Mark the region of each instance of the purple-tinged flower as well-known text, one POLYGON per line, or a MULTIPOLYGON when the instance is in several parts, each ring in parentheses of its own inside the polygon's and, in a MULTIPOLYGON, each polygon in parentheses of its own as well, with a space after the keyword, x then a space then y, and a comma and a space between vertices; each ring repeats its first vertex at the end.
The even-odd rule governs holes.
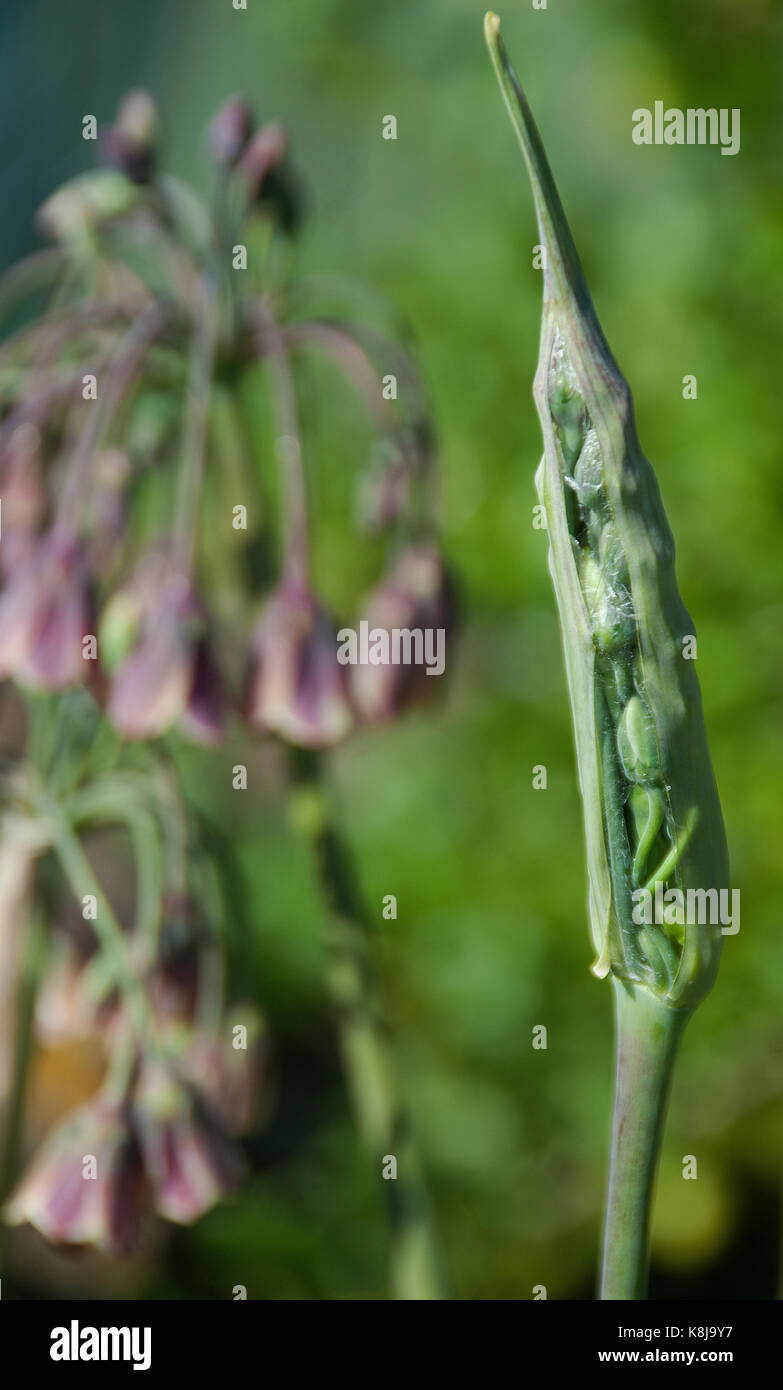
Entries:
POLYGON ((91 674, 91 663, 85 659, 84 639, 90 631, 90 610, 89 589, 80 546, 72 541, 62 541, 52 535, 38 544, 26 564, 13 574, 0 595, 0 678, 12 676, 31 688, 53 690, 79 683, 91 674))
POLYGON ((288 144, 286 130, 278 123, 268 123, 257 132, 245 147, 237 165, 237 169, 246 181, 252 202, 261 194, 264 183, 271 171, 280 165, 285 156, 288 144))
POLYGON ((229 98, 220 106, 209 127, 209 146, 213 157, 218 164, 231 168, 237 163, 251 136, 253 121, 252 107, 245 98, 236 95, 229 98))
POLYGON ((38 532, 47 511, 47 497, 42 475, 40 455, 41 435, 37 426, 27 420, 15 427, 4 450, 0 472, 0 496, 2 500, 2 543, 0 547, 0 567, 4 576, 9 577, 29 559, 36 545, 38 532))
POLYGON ((136 1246, 144 1203, 145 1185, 140 1146, 131 1126, 127 1105, 114 1103, 102 1096, 77 1110, 51 1133, 5 1207, 5 1220, 13 1225, 29 1222, 54 1244, 91 1245, 105 1252, 122 1256, 136 1246))
MULTIPOLYGON (((373 631, 379 631, 390 635, 395 631, 420 633, 423 652, 431 654, 442 641, 451 624, 451 596, 449 583, 436 547, 428 542, 408 546, 399 556, 388 575, 370 595, 363 615, 372 642, 373 631)), ((372 661, 351 666, 351 695, 360 717, 367 723, 381 723, 391 719, 416 697, 427 693, 435 684, 435 679, 426 677, 427 665, 420 661, 396 662, 389 660, 374 665, 372 661)))
POLYGON ((185 576, 167 569, 163 556, 148 556, 130 585, 114 597, 106 613, 105 637, 108 649, 124 646, 135 630, 137 637, 112 677, 107 706, 108 718, 125 737, 144 739, 160 736, 179 720, 184 720, 186 732, 203 742, 216 742, 222 731, 222 693, 208 645, 204 612, 185 576))
POLYGON ((104 163, 120 171, 134 184, 143 185, 149 183, 154 172, 155 155, 159 132, 159 119, 157 109, 151 96, 145 90, 135 90, 125 96, 119 106, 115 123, 100 132, 100 152, 104 163))
POLYGON ((385 441, 385 446, 367 473, 360 478, 358 510, 360 526, 372 535, 389 530, 410 507, 410 468, 402 449, 385 441))
POLYGON ((196 1032, 181 1058, 182 1074, 196 1089, 221 1129, 231 1135, 241 1135, 251 1127, 263 1081, 266 1059, 266 1033, 263 1018, 251 1003, 234 1006, 230 1019, 223 1020, 218 1037, 196 1032))
POLYGON ((236 1186, 243 1171, 241 1154, 199 1103, 196 1093, 181 1082, 163 1065, 147 1059, 143 1064, 135 1095, 135 1107, 145 1166, 154 1190, 156 1210, 169 1220, 182 1224, 192 1223, 236 1186))
POLYGON ((262 612, 252 638, 246 709, 248 721, 258 730, 276 733, 290 743, 307 748, 319 748, 338 743, 349 731, 353 721, 344 669, 338 664, 336 634, 332 621, 305 586, 288 578, 274 592, 262 612))
POLYGON ((211 645, 206 636, 202 636, 196 646, 191 686, 187 704, 180 722, 184 733, 194 741, 206 745, 215 745, 222 739, 224 731, 224 696, 222 683, 211 645))

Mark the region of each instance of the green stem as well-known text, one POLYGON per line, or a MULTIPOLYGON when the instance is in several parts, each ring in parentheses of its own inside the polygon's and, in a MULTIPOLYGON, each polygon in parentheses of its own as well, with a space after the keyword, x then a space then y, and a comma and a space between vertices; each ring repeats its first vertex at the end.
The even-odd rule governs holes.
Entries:
POLYGON ((634 986, 613 977, 616 1009, 616 1072, 610 1167, 606 1202, 600 1295, 601 1300, 644 1300, 647 1295, 651 1202, 672 1073, 682 1032, 690 1012, 664 1004, 642 986, 634 986))
MULTIPOLYGON (((44 953, 45 929, 43 914, 38 910, 26 925, 26 937, 16 999, 16 1033, 14 1045, 12 1082, 4 1119, 5 1131, 0 1162, 0 1202, 4 1202, 12 1187, 16 1177, 18 1154, 23 1123, 28 1071, 32 1048, 35 1003, 44 953)), ((3 1234, 0 1226, 0 1242, 3 1234)))
POLYGON ((171 547, 176 567, 189 576, 192 568, 200 506, 207 440, 207 424, 217 336, 217 310, 213 282, 204 280, 200 285, 200 299, 190 355, 185 416, 171 547))
POLYGON ((52 826, 52 843, 78 903, 88 893, 96 898, 97 914, 91 923, 107 965, 121 994, 138 1037, 144 1039, 150 1047, 155 1045, 147 1000, 142 982, 128 958, 125 934, 112 910, 77 836, 66 819, 53 802, 46 802, 42 807, 52 826))
POLYGON ((105 437, 134 381, 146 353, 166 322, 166 312, 156 303, 147 306, 121 338, 110 360, 96 406, 88 414, 86 424, 68 456, 68 469, 58 506, 52 534, 62 538, 77 534, 90 481, 90 472, 96 451, 105 437))
POLYGON ((28 295, 50 288, 55 279, 66 266, 67 260, 65 253, 60 248, 43 250, 33 253, 13 266, 0 277, 0 319, 15 311, 28 295))
POLYGON ((276 451, 280 467, 284 528, 284 569, 286 578, 303 585, 307 582, 309 566, 307 492, 303 464, 296 392, 285 341, 275 317, 266 301, 260 298, 256 303, 256 318, 258 326, 257 345, 260 355, 267 355, 276 417, 276 451))
POLYGON ((378 1008, 367 946, 369 923, 357 888, 353 866, 333 824, 318 755, 295 752, 292 763, 296 791, 292 805, 292 821, 309 842, 316 856, 321 884, 333 916, 327 940, 326 986, 337 1017, 338 1033, 347 1086, 359 1134, 381 1171, 385 1158, 395 1157, 398 1176, 384 1180, 392 1231, 391 1266, 392 1297, 401 1300, 440 1300, 447 1297, 427 1199, 408 1122, 399 1097, 389 1032, 378 1008))

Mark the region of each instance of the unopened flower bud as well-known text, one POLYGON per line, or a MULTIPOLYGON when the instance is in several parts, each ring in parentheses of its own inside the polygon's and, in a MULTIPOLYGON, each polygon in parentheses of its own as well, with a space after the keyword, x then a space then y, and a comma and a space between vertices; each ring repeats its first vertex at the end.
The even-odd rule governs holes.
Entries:
POLYGON ((235 165, 250 139, 253 122, 252 108, 247 100, 240 96, 232 96, 225 101, 218 110, 209 127, 209 145, 213 157, 218 164, 230 167, 235 165))
POLYGON ((134 184, 141 185, 149 183, 154 171, 155 154, 159 135, 159 117, 154 101, 146 91, 137 90, 127 94, 119 106, 115 123, 101 132, 100 147, 104 162, 122 173, 134 184))
POLYGON ((305 587, 292 580, 285 580, 267 602, 253 634, 246 709, 249 722, 259 730, 276 733, 293 744, 309 748, 325 747, 341 740, 348 732, 353 722, 344 670, 338 663, 336 635, 332 621, 305 587))
POLYGON ((251 201, 255 201, 261 192, 265 180, 271 171, 279 165, 285 156, 287 145, 287 136, 284 128, 276 123, 270 123, 263 126, 252 138, 246 146, 238 162, 237 168, 246 181, 251 201))

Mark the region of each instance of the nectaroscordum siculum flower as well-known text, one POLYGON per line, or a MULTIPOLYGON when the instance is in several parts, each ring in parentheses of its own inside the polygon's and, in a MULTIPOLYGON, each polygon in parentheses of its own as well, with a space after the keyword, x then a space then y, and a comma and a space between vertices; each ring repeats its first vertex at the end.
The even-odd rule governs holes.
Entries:
MULTIPOLYGON (((195 907, 187 901, 165 897, 159 906, 161 921, 150 924, 142 904, 134 933, 123 934, 105 900, 100 903, 100 935, 105 948, 112 932, 111 949, 103 952, 107 972, 89 974, 101 955, 81 961, 82 989, 65 997, 68 1008, 84 1011, 94 990, 92 1018, 86 1018, 90 1036, 100 1020, 110 1062, 104 1083, 95 1098, 57 1124, 11 1194, 3 1216, 12 1225, 29 1222, 55 1244, 92 1245, 114 1256, 128 1253, 139 1241, 144 1213, 153 1210, 169 1221, 190 1224, 234 1188, 244 1168, 234 1137, 246 1132, 252 1122, 262 1073, 259 1065, 264 1028, 252 1005, 236 1006, 250 1044, 240 1052, 231 1047, 233 1024, 222 1014, 221 979, 210 966, 208 940, 199 932, 195 907)), ((100 888, 85 869, 72 832, 49 823, 73 886, 100 888)), ((140 808, 132 806, 138 791, 132 781, 123 784, 125 810, 103 808, 100 796, 90 792, 79 799, 80 816, 108 815, 134 824, 140 808)), ((169 798, 156 809, 168 818, 175 810, 169 798)), ((147 893, 140 871, 139 899, 147 893)))
POLYGON ((607 1299, 642 1299, 646 1294, 651 1193, 674 1057, 685 1022, 713 983, 722 942, 719 921, 649 921, 637 908, 645 893, 728 890, 729 874, 725 834, 706 738, 697 676, 683 644, 694 628, 679 595, 674 570, 674 546, 654 473, 638 444, 630 392, 600 328, 538 131, 499 34, 499 20, 490 12, 485 21, 486 41, 531 181, 544 259, 544 297, 539 362, 534 391, 544 439, 544 455, 535 480, 547 525, 550 567, 558 608, 573 721, 586 837, 589 918, 595 951, 594 974, 612 979, 616 1003, 617 1063, 614 1119, 600 1297, 607 1299))
MULTIPOLYGON (((36 226, 53 244, 0 276, 0 315, 23 318, 0 345, 0 492, 4 503, 0 572, 0 675, 22 688, 31 734, 18 780, 0 778, 16 812, 39 825, 77 904, 92 898, 91 950, 70 956, 54 1015, 81 1012, 111 1050, 128 1031, 138 1052, 125 1094, 100 1095, 76 1122, 106 1154, 106 1188, 85 1194, 61 1165, 74 1131, 59 1131, 11 1208, 62 1240, 88 1240, 117 1251, 136 1221, 138 1165, 171 1220, 193 1220, 240 1168, 225 1141, 251 1114, 252 1088, 214 1030, 187 1016, 185 980, 163 979, 166 903, 186 893, 198 841, 160 791, 181 736, 216 744, 232 711, 253 730, 278 737, 306 761, 345 738, 361 717, 391 718, 415 693, 399 672, 370 699, 357 696, 337 658, 336 627, 311 564, 319 518, 308 511, 307 429, 300 426, 293 358, 310 351, 328 357, 365 406, 375 435, 372 468, 359 468, 362 521, 387 553, 378 604, 391 583, 396 605, 383 608, 387 619, 439 614, 443 570, 435 540, 434 443, 427 404, 411 356, 385 331, 313 310, 325 284, 292 274, 302 207, 282 126, 257 124, 243 97, 224 102, 208 131, 215 186, 208 206, 162 167, 158 115, 147 92, 130 92, 98 142, 102 167, 71 179, 42 204, 36 226), (132 931, 124 929, 85 850, 84 834, 120 824, 132 844, 138 904, 132 931), (280 526, 265 512, 267 477, 247 399, 262 372, 271 386, 275 462, 279 470, 280 526), (398 400, 380 390, 385 371, 399 383, 398 400), (263 548, 263 584, 248 576, 263 548), (247 513, 247 529, 230 527, 234 511, 247 513), (26 304, 48 296, 44 308, 24 316, 26 304)), ((360 1029, 348 1023, 334 987, 349 1080, 362 1133, 388 1149, 400 1126, 400 1103, 377 1102, 361 1075, 367 1057, 390 1072, 389 1048, 366 989, 360 1029)), ((415 1177, 400 1178, 392 1285, 399 1297, 437 1297, 441 1291, 432 1237, 415 1177)), ((335 902, 336 857, 318 858, 323 892, 335 902)), ((350 924, 354 962, 363 948, 359 905, 350 924)), ((330 818, 324 783, 317 775, 313 802, 330 818)), ((366 961, 353 982, 366 985, 366 961)))
POLYGON ((50 1135, 8 1201, 4 1214, 7 1224, 31 1223, 53 1244, 88 1245, 113 1255, 128 1254, 138 1242, 145 1199, 145 1178, 140 1142, 130 1123, 130 1111, 127 1102, 102 1095, 69 1116, 50 1135))

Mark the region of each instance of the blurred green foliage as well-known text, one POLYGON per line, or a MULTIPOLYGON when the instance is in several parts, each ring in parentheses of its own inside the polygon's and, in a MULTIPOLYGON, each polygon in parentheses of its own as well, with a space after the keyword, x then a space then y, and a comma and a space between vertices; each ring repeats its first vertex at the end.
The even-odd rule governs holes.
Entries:
MULTIPOLYGON (((393 5, 321 0, 233 9, 229 0, 5 2, 0 20, 4 156, 3 263, 32 243, 31 212, 52 184, 90 162, 79 132, 85 111, 107 120, 125 89, 147 84, 164 112, 168 166, 206 189, 202 128, 222 97, 239 89, 290 128, 309 203, 300 270, 334 272, 371 283, 412 326, 441 436, 444 542, 462 594, 463 628, 443 702, 387 731, 357 735, 331 759, 338 808, 379 926, 373 948, 455 1292, 462 1298, 527 1298, 543 1282, 550 1298, 591 1297, 609 1117, 610 1007, 608 990, 590 977, 580 813, 544 535, 530 526, 540 438, 530 392, 537 347, 540 283, 531 255, 536 236, 528 188, 482 44, 480 7, 465 0, 399 0, 393 5), (398 895, 398 921, 381 921, 381 896, 398 895), (397 115, 398 141, 380 138, 384 114, 397 115), (532 766, 547 765, 548 791, 532 790, 532 766), (546 1023, 549 1049, 533 1051, 531 1029, 546 1023)), ((781 755, 783 640, 780 532, 783 507, 780 376, 783 209, 778 172, 780 6, 773 1, 559 0, 544 11, 508 0, 503 30, 539 121, 605 331, 635 394, 641 442, 655 466, 678 547, 680 585, 699 632, 698 667, 743 917, 739 936, 727 939, 717 986, 687 1031, 661 1167, 651 1296, 774 1297, 781 1161, 781 755), (741 109, 742 149, 734 159, 716 149, 633 146, 630 112, 655 102, 741 109), (698 1155, 699 1181, 681 1180, 682 1155, 698 1155), (682 400, 682 376, 698 377, 698 401, 682 400)), ((189 760, 194 792, 234 845, 235 933, 276 1038, 267 1127, 252 1144, 256 1173, 244 1196, 173 1240, 168 1259, 139 1277, 139 1295, 227 1297, 238 1282, 251 1298, 383 1297, 385 1232, 382 1185, 354 1141, 320 977, 322 912, 307 861, 285 828, 275 759, 257 758, 246 798, 225 794, 236 749, 189 760)), ((318 582, 335 607, 373 576, 371 550, 348 544, 353 481, 367 458, 366 425, 336 377, 315 372, 306 380, 308 464, 319 505, 318 582)))

